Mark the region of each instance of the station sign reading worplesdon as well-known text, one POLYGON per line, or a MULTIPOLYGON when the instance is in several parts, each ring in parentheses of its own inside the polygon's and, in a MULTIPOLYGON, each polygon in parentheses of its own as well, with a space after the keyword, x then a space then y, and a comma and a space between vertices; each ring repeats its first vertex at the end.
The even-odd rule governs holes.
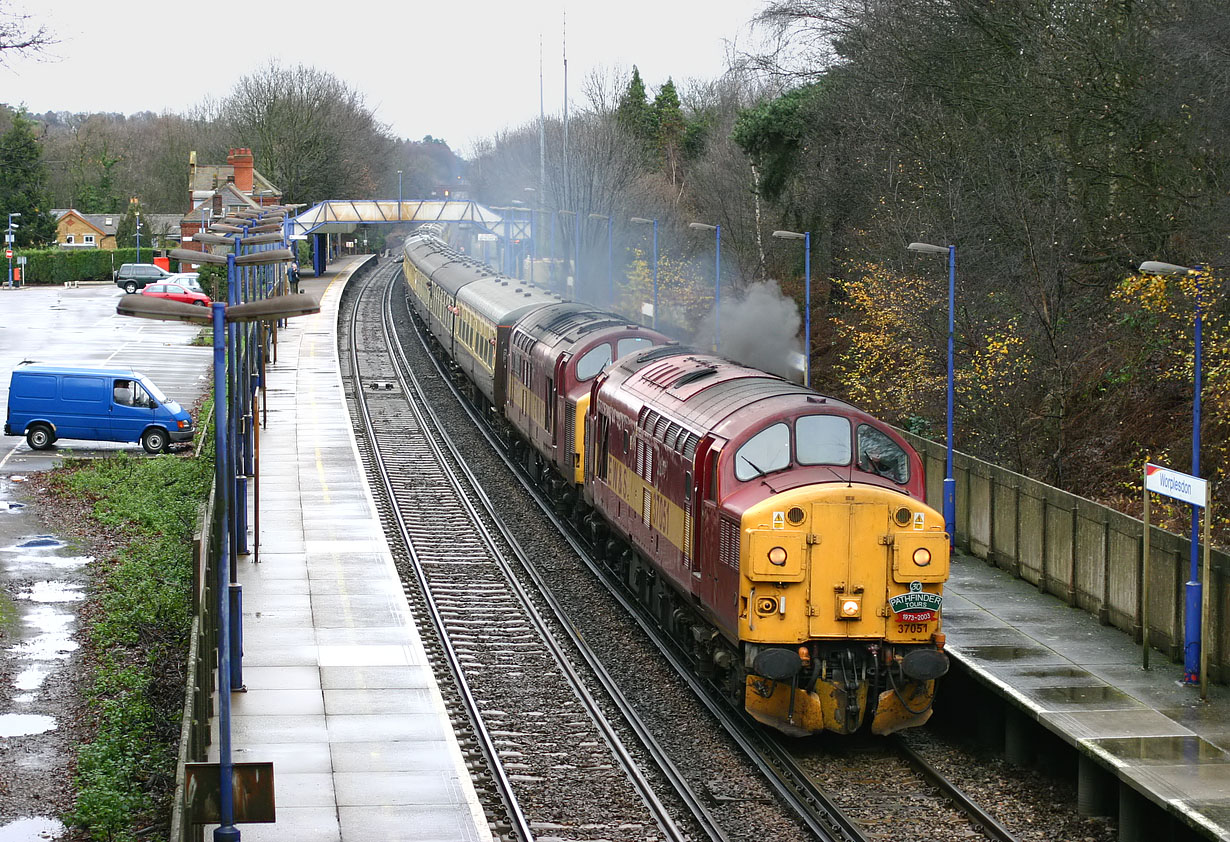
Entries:
POLYGON ((1207 480, 1152 464, 1147 464, 1145 470, 1146 489, 1199 507, 1205 507, 1207 499, 1207 480))

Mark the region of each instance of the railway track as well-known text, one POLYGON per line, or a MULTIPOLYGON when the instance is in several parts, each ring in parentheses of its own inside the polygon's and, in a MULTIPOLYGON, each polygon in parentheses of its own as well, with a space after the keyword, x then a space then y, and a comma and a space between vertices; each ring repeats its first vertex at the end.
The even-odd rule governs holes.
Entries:
MULTIPOLYGON (((850 797, 850 775, 839 769, 836 776, 846 796, 841 802, 852 804, 848 816, 818 781, 833 778, 831 752, 798 750, 809 743, 782 739, 768 732, 726 701, 716 689, 700 683, 686 658, 611 576, 572 527, 556 515, 550 500, 506 457, 498 437, 453 388, 454 394, 509 469, 520 476, 524 490, 535 498, 543 514, 555 524, 590 570, 607 584, 613 596, 659 646, 663 654, 770 783, 814 839, 857 840, 900 838, 902 823, 893 811, 916 811, 912 799, 920 794, 936 804, 944 818, 932 821, 952 829, 960 826, 967 837, 1012 842, 1017 838, 900 740, 880 741, 876 751, 877 762, 894 783, 881 798, 874 793, 850 797), (818 774, 818 764, 825 769, 818 774)), ((449 382, 449 375, 435 358, 435 374, 441 383, 449 382)))
POLYGON ((560 641, 557 636, 568 623, 545 616, 520 580, 517 569, 526 555, 511 541, 458 466, 463 461, 453 453, 428 412, 413 375, 397 360, 388 322, 390 282, 397 268, 388 264, 365 278, 343 305, 343 321, 349 325, 349 352, 342 368, 353 413, 362 418, 366 441, 361 449, 383 498, 378 503, 414 614, 429 619, 435 632, 433 659, 453 676, 449 685, 455 723, 470 733, 462 746, 469 751, 498 836, 526 840, 542 835, 575 839, 725 839, 723 831, 638 720, 637 715, 580 640, 560 641), (627 745, 627 732, 635 735, 635 745, 627 745))

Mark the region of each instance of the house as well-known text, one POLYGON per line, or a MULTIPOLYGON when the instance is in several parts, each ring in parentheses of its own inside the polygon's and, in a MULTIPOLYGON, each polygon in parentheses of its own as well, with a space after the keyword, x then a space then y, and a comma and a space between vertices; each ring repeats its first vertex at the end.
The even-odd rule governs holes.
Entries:
POLYGON ((184 249, 203 250, 192 238, 215 219, 223 217, 240 209, 251 209, 280 204, 282 200, 282 192, 277 188, 254 167, 254 157, 250 148, 230 148, 226 165, 199 165, 195 150, 189 154, 189 211, 178 221, 184 249))
POLYGON ((56 242, 62 248, 97 248, 112 250, 116 248, 116 228, 123 214, 83 214, 74 209, 53 209, 52 212, 57 221, 56 242))
MULTIPOLYGON (((117 248, 116 233, 124 214, 119 213, 97 214, 86 214, 73 209, 52 209, 57 222, 56 242, 60 248, 95 248, 113 250, 117 248)), ((180 238, 180 214, 152 214, 140 213, 142 245, 162 249, 176 247, 180 238)))

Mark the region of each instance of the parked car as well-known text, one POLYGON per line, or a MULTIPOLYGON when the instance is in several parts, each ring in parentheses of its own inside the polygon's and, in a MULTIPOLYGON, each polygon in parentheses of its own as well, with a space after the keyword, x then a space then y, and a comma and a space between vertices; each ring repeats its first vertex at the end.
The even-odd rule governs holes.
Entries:
POLYGON ((199 273, 195 272, 179 272, 172 275, 167 281, 170 282, 181 283, 189 289, 198 292, 205 292, 199 282, 199 273))
POLYGON ((180 278, 151 284, 142 289, 142 294, 153 297, 164 298, 205 307, 212 303, 210 297, 201 291, 198 284, 195 289, 191 288, 185 280, 180 278))
POLYGON ((195 433, 190 415, 176 402, 169 399, 144 375, 128 369, 104 369, 30 365, 12 370, 4 434, 11 436, 25 436, 30 447, 37 450, 47 449, 59 438, 140 443, 148 453, 165 451, 169 443, 190 441, 195 433))
POLYGON ((171 277, 171 273, 154 264, 126 263, 113 273, 116 284, 128 293, 134 293, 152 283, 164 280, 171 277))

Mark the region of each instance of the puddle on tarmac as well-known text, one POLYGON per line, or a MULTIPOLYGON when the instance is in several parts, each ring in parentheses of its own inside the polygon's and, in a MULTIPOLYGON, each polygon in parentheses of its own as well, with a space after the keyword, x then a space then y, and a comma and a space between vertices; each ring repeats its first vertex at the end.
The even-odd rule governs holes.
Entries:
POLYGON ((53 840, 59 837, 65 830, 64 825, 57 819, 45 817, 34 817, 30 818, 21 818, 0 826, 0 842, 33 842, 37 840, 53 840))
POLYGON ((56 720, 50 716, 39 714, 0 714, 0 738, 25 736, 41 734, 56 728, 56 720))
POLYGON ((972 658, 993 661, 1008 661, 1026 659, 1036 659, 1053 657, 1053 653, 1042 647, 998 645, 964 647, 962 651, 966 653, 972 658))
POLYGON ((58 603, 77 602, 82 600, 84 596, 80 585, 66 582, 52 580, 35 582, 31 587, 21 592, 17 598, 26 599, 38 603, 58 603))
POLYGON ((1093 678, 1094 676, 1086 670, 1078 667, 1040 667, 1020 671, 1021 677, 1038 678, 1093 678))
POLYGON ((1177 765, 1220 763, 1230 763, 1230 755, 1216 746, 1196 736, 1157 736, 1096 739, 1090 742, 1120 758, 1139 761, 1146 764, 1177 765))
POLYGON ((1029 692, 1042 701, 1056 703, 1085 704, 1114 703, 1121 705, 1138 706, 1140 703, 1121 691, 1108 685, 1098 685, 1079 687, 1056 687, 1040 688, 1029 692))
POLYGON ((16 546, 16 549, 36 549, 58 548, 66 545, 64 542, 49 535, 41 535, 24 541, 16 546))

